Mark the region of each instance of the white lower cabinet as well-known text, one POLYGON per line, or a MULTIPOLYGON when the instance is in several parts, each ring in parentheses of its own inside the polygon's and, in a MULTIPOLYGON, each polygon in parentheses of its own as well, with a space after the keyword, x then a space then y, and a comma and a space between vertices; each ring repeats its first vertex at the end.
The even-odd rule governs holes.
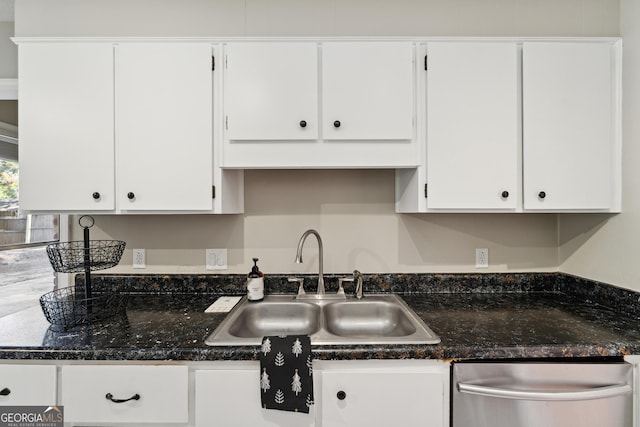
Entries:
POLYGON ((319 367, 321 374, 321 389, 317 390, 316 396, 318 416, 318 426, 326 427, 359 426, 375 427, 398 426, 409 427, 413 426, 436 427, 444 427, 449 425, 448 403, 449 399, 449 364, 431 361, 350 361, 321 363, 319 367))
POLYGON ((260 365, 258 361, 162 362, 156 364, 133 362, 89 362, 13 363, 9 361, 0 364, 0 391, 6 388, 11 392, 0 396, 0 405, 64 406, 64 427, 88 426, 115 427, 131 426, 144 427, 158 426, 169 427, 377 427, 399 426, 449 427, 449 392, 450 364, 434 360, 355 360, 329 361, 313 360, 314 402, 308 414, 266 409, 261 407, 260 365))
POLYGON ((0 406, 15 406, 19 405, 40 406, 56 405, 56 393, 57 385, 56 366, 46 365, 8 364, 10 365, 0 365, 0 406))
POLYGON ((259 366, 259 362, 247 362, 227 368, 224 362, 219 362, 214 370, 198 369, 195 373, 195 427, 260 427, 264 426, 283 427, 307 427, 314 426, 315 408, 312 407, 309 414, 263 409, 261 406, 259 366))
POLYGON ((313 361, 315 403, 308 414, 261 409, 260 397, 259 362, 222 362, 209 364, 195 370, 195 427, 240 426, 306 426, 329 427, 351 426, 384 427, 395 425, 404 426, 444 427, 449 425, 449 364, 437 361, 409 360, 367 360, 363 361, 313 361))
POLYGON ((61 371, 61 397, 60 402, 64 407, 65 425, 100 425, 169 424, 188 423, 189 419, 188 397, 189 393, 189 375, 187 366, 151 366, 129 365, 99 366, 95 365, 87 366, 62 366, 61 371))

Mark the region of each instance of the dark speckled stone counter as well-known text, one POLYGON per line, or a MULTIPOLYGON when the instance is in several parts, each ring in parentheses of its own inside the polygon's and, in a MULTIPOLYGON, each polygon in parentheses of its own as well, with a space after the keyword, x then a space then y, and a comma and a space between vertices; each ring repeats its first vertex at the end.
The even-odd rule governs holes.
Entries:
MULTIPOLYGON (((532 273, 528 274, 469 274, 365 275, 365 293, 398 292, 413 309, 442 339, 438 345, 403 345, 313 346, 313 356, 317 359, 427 358, 434 359, 485 359, 595 357, 619 357, 629 354, 640 354, 640 310, 638 293, 558 273, 532 273)), ((0 319, 0 359, 106 360, 258 360, 258 346, 209 347, 203 342, 225 317, 225 313, 203 313, 219 295, 241 295, 244 291, 244 275, 173 276, 138 276, 94 275, 94 292, 126 292, 130 294, 126 316, 58 332, 47 323, 37 302, 33 308, 0 319)), ((267 293, 291 293, 295 290, 283 274, 266 277, 267 293)), ((326 279, 330 290, 335 287, 337 276, 329 275, 326 279)), ((306 289, 312 291, 313 277, 306 277, 306 289)))

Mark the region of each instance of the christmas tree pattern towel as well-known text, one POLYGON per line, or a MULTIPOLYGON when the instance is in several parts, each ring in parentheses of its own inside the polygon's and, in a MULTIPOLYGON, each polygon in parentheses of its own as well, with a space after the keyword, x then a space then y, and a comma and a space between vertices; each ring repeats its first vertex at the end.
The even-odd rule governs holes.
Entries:
POLYGON ((309 413, 309 408, 313 403, 313 387, 311 349, 309 336, 268 336, 263 338, 260 354, 260 384, 262 407, 268 409, 274 409, 297 412, 309 413))

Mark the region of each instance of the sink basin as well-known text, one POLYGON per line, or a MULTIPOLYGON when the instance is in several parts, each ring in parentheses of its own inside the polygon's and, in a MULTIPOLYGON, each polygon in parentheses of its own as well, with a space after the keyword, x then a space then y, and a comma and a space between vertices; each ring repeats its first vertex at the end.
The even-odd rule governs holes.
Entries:
POLYGON ((366 300, 360 301, 351 301, 328 304, 325 308, 326 328, 329 333, 343 337, 369 337, 373 336, 390 337, 401 337, 408 336, 416 332, 416 328, 402 306, 388 301, 366 300))
POLYGON ((208 345, 214 346, 235 345, 260 345, 263 336, 280 335, 309 335, 312 344, 320 345, 381 344, 435 344, 441 341, 399 296, 392 294, 366 295, 362 300, 349 297, 342 301, 315 299, 307 301, 296 300, 294 295, 267 295, 262 302, 249 302, 245 298, 233 309, 216 329, 204 342, 208 345))
POLYGON ((316 305, 302 302, 265 301, 258 303, 248 303, 228 329, 230 335, 241 338, 260 338, 264 336, 283 335, 310 335, 318 331, 320 324, 320 307, 316 305))

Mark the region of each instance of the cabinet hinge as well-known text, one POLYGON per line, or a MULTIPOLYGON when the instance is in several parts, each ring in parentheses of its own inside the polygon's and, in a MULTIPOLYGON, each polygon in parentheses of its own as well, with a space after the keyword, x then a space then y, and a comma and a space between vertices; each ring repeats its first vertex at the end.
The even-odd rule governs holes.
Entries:
POLYGON ((427 70, 428 70, 428 55, 425 55, 424 62, 424 69, 427 70))
POLYGON ((215 58, 216 57, 212 56, 212 71, 216 70, 215 69, 215 58))
POLYGON ((228 130, 228 116, 225 116, 225 130, 228 130))
POLYGON ((424 188, 424 197, 427 198, 428 198, 428 185, 429 184, 425 183, 424 188))
POLYGON ((212 198, 215 199, 216 195, 216 190, 215 185, 212 185, 212 198))

